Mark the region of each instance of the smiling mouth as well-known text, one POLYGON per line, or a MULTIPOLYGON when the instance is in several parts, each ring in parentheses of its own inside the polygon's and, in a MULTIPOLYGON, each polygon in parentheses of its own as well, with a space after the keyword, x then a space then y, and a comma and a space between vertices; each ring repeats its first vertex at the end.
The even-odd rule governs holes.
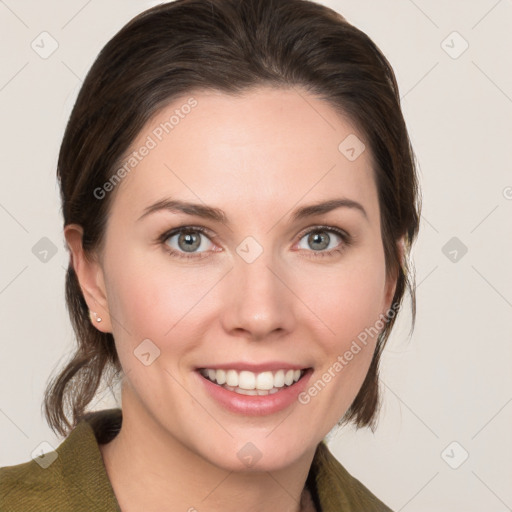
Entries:
POLYGON ((199 368, 198 371, 202 376, 213 383, 230 391, 243 395, 262 396, 277 393, 292 386, 300 380, 309 369, 282 369, 274 371, 265 371, 257 373, 249 371, 239 371, 232 369, 225 370, 219 369, 199 368))

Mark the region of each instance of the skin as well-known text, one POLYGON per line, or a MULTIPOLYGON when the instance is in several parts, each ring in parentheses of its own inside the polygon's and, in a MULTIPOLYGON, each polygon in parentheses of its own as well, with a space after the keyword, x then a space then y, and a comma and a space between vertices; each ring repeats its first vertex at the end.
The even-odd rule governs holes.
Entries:
MULTIPOLYGON (((365 328, 372 326, 390 307, 397 280, 386 276, 377 192, 368 148, 354 161, 349 161, 337 147, 351 133, 364 138, 327 103, 299 89, 257 88, 237 98, 212 91, 192 94, 199 104, 117 185, 107 224, 103 249, 87 259, 81 248, 81 226, 69 225, 64 228, 73 263, 89 308, 103 319, 94 327, 113 334, 124 373, 122 385, 123 424, 119 435, 107 445, 100 445, 106 469, 123 512, 181 510, 236 511, 300 511, 305 481, 317 446, 350 406, 366 375, 375 346, 375 337, 306 405, 296 402, 283 411, 254 418, 227 411, 206 394, 195 372, 197 367, 236 361, 284 361, 315 369, 310 384, 318 380, 365 328), (224 210, 230 225, 171 211, 159 211, 139 219, 146 207, 166 197, 210 205, 224 210), (169 246, 186 255, 185 244, 178 245, 178 234, 160 243, 157 237, 177 226, 204 226, 212 236, 195 233, 203 241, 196 252, 207 256, 202 259, 181 259, 168 253, 169 246), (364 207, 367 217, 355 208, 338 208, 328 213, 292 222, 290 213, 299 206, 341 197, 357 201, 364 207), (354 238, 349 246, 335 233, 319 229, 330 240, 327 248, 320 248, 307 237, 318 225, 341 228, 354 238), (264 251, 253 263, 247 263, 235 250, 248 235, 256 239, 264 251), (142 340, 150 338, 161 354, 147 367, 132 353, 142 340), (263 455, 256 465, 248 469, 236 455, 247 442, 252 442, 263 455), (342 247, 342 252, 321 257, 316 254, 342 247)), ((191 94, 161 110, 141 132, 130 149, 139 149, 153 129, 187 101, 191 94)))

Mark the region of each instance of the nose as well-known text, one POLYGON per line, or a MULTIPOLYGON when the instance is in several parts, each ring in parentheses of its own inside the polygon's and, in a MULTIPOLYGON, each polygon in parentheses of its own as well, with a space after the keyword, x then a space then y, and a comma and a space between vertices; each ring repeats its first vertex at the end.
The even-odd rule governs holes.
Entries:
POLYGON ((292 291, 293 286, 289 283, 291 278, 284 265, 280 265, 278 260, 272 257, 271 251, 264 250, 253 262, 249 259, 236 255, 233 268, 225 280, 223 291, 222 323, 224 328, 228 333, 254 341, 260 341, 272 338, 275 339, 293 331, 296 320, 296 312, 298 299, 292 291))

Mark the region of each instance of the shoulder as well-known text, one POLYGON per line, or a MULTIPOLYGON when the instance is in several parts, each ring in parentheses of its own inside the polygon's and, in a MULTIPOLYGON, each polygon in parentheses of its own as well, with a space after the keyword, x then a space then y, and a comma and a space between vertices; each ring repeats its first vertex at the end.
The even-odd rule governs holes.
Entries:
POLYGON ((329 450, 326 443, 322 441, 317 448, 312 466, 315 484, 322 512, 328 512, 340 510, 348 512, 394 512, 380 500, 364 485, 347 471, 329 450))
POLYGON ((61 476, 56 466, 51 465, 45 469, 34 460, 16 465, 0 468, 0 512, 30 512, 34 511, 43 512, 59 509, 57 507, 68 506, 61 476))
POLYGON ((70 511, 77 512, 95 510, 114 512, 119 510, 118 505, 105 469, 97 440, 109 435, 101 430, 95 431, 102 423, 105 414, 119 416, 117 411, 107 410, 80 421, 56 450, 19 465, 0 467, 0 512, 59 512, 70 511))

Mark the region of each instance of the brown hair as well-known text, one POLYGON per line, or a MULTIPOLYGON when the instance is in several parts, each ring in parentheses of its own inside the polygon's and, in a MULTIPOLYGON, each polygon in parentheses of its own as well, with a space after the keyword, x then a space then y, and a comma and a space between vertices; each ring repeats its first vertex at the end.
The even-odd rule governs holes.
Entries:
MULTIPOLYGON (((104 47, 86 76, 67 124, 59 154, 57 175, 60 182, 64 225, 75 223, 83 226, 83 250, 90 255, 101 248, 106 220, 113 193, 100 200, 92 193, 112 176, 121 159, 147 121, 159 110, 176 98, 192 91, 213 90, 235 95, 259 86, 282 88, 298 86, 324 99, 338 112, 350 120, 364 137, 372 157, 381 213, 381 231, 388 275, 398 276, 393 302, 396 312, 408 287, 412 301, 412 332, 416 317, 415 292, 407 261, 412 243, 418 233, 420 204, 414 156, 401 110, 397 83, 391 65, 368 36, 350 24, 338 13, 322 5, 306 0, 178 0, 151 8, 132 19, 104 47), (405 236, 406 257, 401 264, 396 241, 405 236)), ((122 372, 112 334, 99 332, 91 323, 88 308, 70 260, 66 277, 66 301, 79 346, 65 368, 49 383, 44 396, 44 413, 51 429, 65 436, 82 417, 106 374, 111 371, 110 379, 122 372)), ((388 320, 377 341, 376 351, 361 389, 341 422, 353 421, 357 427, 374 426, 379 403, 378 370, 381 353, 396 319, 396 315, 388 320)))

